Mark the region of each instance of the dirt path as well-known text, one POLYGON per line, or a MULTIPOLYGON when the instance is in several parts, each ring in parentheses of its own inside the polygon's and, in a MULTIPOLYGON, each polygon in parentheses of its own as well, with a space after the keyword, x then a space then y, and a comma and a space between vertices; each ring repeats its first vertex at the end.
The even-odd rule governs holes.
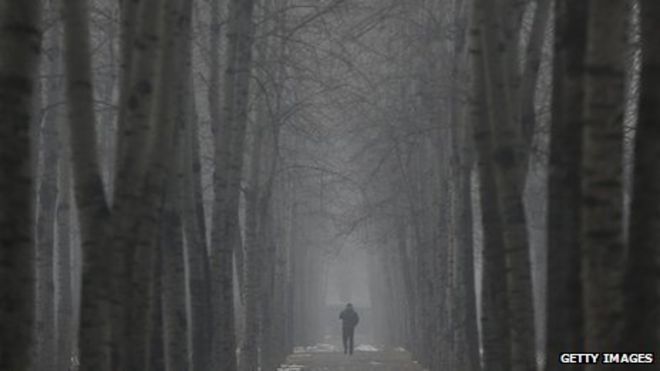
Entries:
POLYGON ((287 364, 278 369, 278 371, 424 371, 423 368, 411 359, 411 355, 406 351, 399 349, 400 350, 380 351, 357 351, 351 356, 345 355, 339 352, 301 352, 290 355, 287 359, 287 364))

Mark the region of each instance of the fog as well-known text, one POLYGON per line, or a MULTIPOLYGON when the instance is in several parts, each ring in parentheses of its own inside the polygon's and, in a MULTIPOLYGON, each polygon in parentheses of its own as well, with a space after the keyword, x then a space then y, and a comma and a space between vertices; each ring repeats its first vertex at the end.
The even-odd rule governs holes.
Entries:
POLYGON ((660 110, 660 1, 654 0, 16 0, 0 2, 0 370, 17 371, 560 371, 569 363, 577 370, 604 370, 616 363, 622 370, 642 363, 657 371, 656 351, 660 340, 660 110))

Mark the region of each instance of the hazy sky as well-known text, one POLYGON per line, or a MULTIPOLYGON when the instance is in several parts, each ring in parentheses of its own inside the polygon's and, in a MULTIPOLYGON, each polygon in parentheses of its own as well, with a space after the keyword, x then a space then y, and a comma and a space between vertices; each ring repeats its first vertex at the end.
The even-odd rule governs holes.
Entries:
POLYGON ((367 272, 367 256, 363 249, 352 246, 345 246, 336 259, 328 259, 326 266, 327 297, 325 301, 329 304, 342 304, 348 301, 359 307, 370 307, 370 299, 367 272))

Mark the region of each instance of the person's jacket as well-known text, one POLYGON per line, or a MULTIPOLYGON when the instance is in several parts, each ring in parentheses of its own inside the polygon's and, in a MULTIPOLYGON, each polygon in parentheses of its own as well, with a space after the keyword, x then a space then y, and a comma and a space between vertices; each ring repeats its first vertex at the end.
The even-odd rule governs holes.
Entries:
POLYGON ((359 317, 357 313, 351 308, 346 308, 340 313, 339 317, 343 322, 343 326, 349 328, 355 327, 358 323, 359 321, 359 317))

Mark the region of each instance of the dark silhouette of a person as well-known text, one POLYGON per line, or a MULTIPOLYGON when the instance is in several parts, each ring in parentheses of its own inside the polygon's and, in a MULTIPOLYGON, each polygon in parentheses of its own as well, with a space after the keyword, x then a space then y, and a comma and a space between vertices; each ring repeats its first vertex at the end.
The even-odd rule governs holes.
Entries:
POLYGON ((342 321, 342 337, 344 350, 344 354, 353 354, 354 338, 354 330, 359 321, 359 316, 353 308, 352 304, 348 303, 345 309, 340 313, 339 317, 342 321))

